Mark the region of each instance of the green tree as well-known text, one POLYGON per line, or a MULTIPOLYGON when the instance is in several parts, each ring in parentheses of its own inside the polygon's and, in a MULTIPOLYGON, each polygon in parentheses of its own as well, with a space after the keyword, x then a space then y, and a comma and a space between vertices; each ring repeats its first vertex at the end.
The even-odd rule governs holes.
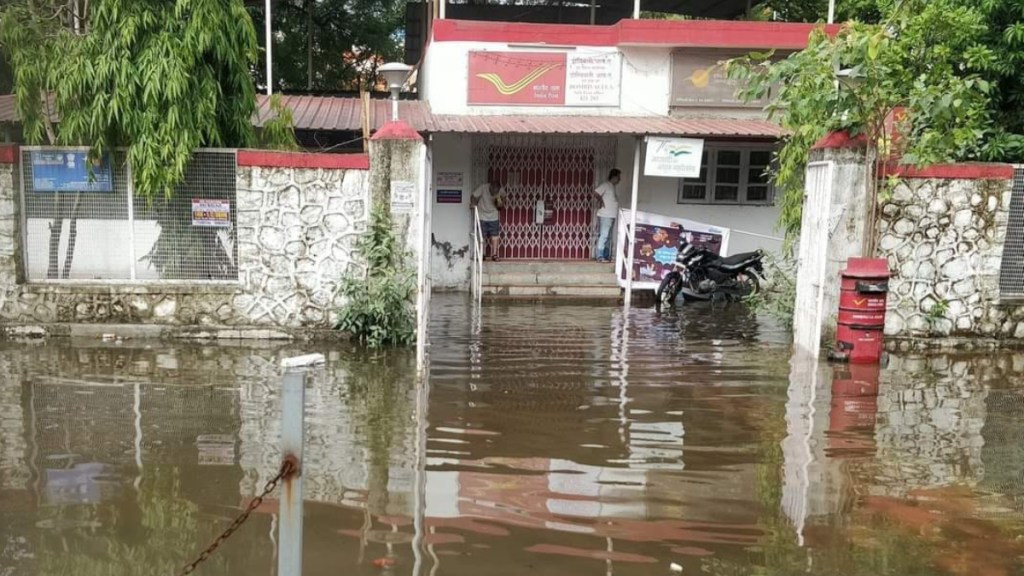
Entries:
MULTIPOLYGON (((353 91, 370 86, 376 80, 378 64, 402 58, 405 2, 400 0, 279 0, 272 7, 274 84, 276 91, 353 91)), ((262 2, 257 6, 252 6, 249 11, 259 27, 265 23, 262 2)), ((265 62, 256 69, 257 84, 265 86, 265 62)))
MULTIPOLYGON (((767 0, 759 5, 760 10, 766 10, 772 14, 775 19, 788 22, 826 22, 829 0, 767 0)), ((880 0, 836 0, 836 21, 841 22, 853 20, 869 23, 877 23, 881 18, 881 12, 879 8, 880 0)))
MULTIPOLYGON (((791 242, 799 234, 804 190, 803 178, 811 145, 830 132, 843 131, 866 138, 870 167, 875 168, 875 159, 889 161, 891 152, 886 123, 899 108, 907 111, 898 129, 904 136, 902 162, 918 165, 986 157, 986 138, 998 132, 990 108, 991 84, 981 76, 992 66, 993 52, 979 40, 985 33, 985 15, 951 0, 905 0, 888 13, 884 24, 847 23, 834 38, 819 30, 812 34, 807 48, 773 64, 766 54, 756 54, 728 63, 729 74, 747 83, 740 96, 756 100, 775 88, 774 98, 766 111, 790 132, 778 153, 773 178, 781 194, 781 228, 791 242), (836 68, 846 70, 846 79, 840 81, 836 68)), ((878 178, 869 178, 871 210, 877 209, 878 178)), ((872 253, 874 233, 868 231, 865 253, 872 253)))
MULTIPOLYGON (((241 0, 6 0, 0 7, 0 41, 11 65, 18 111, 28 144, 89 145, 94 161, 118 147, 125 148, 136 194, 150 202, 157 198, 168 199, 183 176, 193 152, 199 147, 250 147, 257 141, 251 119, 255 109, 255 93, 250 71, 258 53, 255 32, 241 0)), ((80 196, 54 195, 54 221, 50 228, 48 278, 67 277, 73 260, 80 196), (66 220, 69 224, 68 246, 62 272, 58 260, 58 249, 66 220)))
POLYGON ((251 119, 256 104, 250 70, 257 57, 256 33, 241 0, 93 0, 81 3, 74 0, 14 0, 3 10, 0 37, 13 68, 16 99, 26 139, 30 144, 88 145, 96 158, 116 147, 126 147, 137 194, 149 199, 168 194, 181 179, 192 152, 202 146, 250 146, 256 141, 251 119), (54 110, 48 109, 46 95, 54 96, 54 110), (59 125, 52 122, 53 114, 59 114, 59 125))

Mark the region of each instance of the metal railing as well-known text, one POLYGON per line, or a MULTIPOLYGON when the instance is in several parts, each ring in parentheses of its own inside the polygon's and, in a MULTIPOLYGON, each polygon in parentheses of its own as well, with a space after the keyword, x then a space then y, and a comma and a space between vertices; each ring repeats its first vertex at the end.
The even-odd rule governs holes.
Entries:
POLYGON ((478 207, 473 207, 473 222, 472 243, 473 247, 472 254, 471 290, 475 303, 480 304, 482 297, 482 285, 483 263, 484 250, 483 243, 484 241, 478 207))

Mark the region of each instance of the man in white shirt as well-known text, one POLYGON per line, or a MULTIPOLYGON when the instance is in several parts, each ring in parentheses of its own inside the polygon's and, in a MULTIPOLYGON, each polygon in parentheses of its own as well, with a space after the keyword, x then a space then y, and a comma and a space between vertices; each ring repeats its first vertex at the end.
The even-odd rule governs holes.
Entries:
POLYGON ((499 208, 503 205, 504 192, 496 178, 492 178, 490 182, 480 186, 472 192, 470 202, 470 210, 477 209, 479 216, 483 238, 489 240, 490 248, 490 258, 497 262, 500 235, 501 229, 499 208))
POLYGON ((599 262, 609 262, 611 255, 610 242, 611 232, 618 214, 619 206, 616 188, 621 179, 621 171, 617 169, 612 169, 609 174, 608 179, 594 190, 594 196, 598 199, 599 209, 597 213, 599 225, 599 234, 596 257, 599 262))

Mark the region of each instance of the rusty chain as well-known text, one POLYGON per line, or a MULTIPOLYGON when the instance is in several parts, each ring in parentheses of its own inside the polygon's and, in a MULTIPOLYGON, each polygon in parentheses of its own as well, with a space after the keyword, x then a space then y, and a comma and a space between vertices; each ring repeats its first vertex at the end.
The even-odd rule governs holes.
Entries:
POLYGON ((192 574, 200 564, 208 560, 211 555, 247 521, 250 516, 277 487, 280 482, 298 472, 298 466, 296 460, 292 457, 286 457, 282 462, 281 467, 277 475, 268 481, 265 485, 263 491, 250 502, 239 516, 193 561, 185 566, 178 576, 186 576, 192 574))

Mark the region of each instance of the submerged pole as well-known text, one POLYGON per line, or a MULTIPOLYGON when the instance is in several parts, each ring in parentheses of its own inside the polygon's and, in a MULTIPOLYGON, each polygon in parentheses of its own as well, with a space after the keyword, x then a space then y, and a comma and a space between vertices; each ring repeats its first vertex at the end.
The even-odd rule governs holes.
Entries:
POLYGON ((306 375, 311 367, 324 364, 324 357, 320 353, 283 359, 281 365, 284 370, 281 397, 281 438, 282 460, 291 458, 298 471, 282 479, 279 511, 278 576, 302 576, 303 491, 302 476, 304 437, 304 400, 306 375))
POLYGON ((630 221, 626 236, 628 250, 626 260, 626 282, 624 300, 624 308, 627 313, 631 305, 632 293, 632 274, 635 258, 635 241, 636 215, 638 203, 638 193, 641 163, 641 140, 638 136, 635 141, 635 145, 632 180, 632 195, 631 202, 630 221))

